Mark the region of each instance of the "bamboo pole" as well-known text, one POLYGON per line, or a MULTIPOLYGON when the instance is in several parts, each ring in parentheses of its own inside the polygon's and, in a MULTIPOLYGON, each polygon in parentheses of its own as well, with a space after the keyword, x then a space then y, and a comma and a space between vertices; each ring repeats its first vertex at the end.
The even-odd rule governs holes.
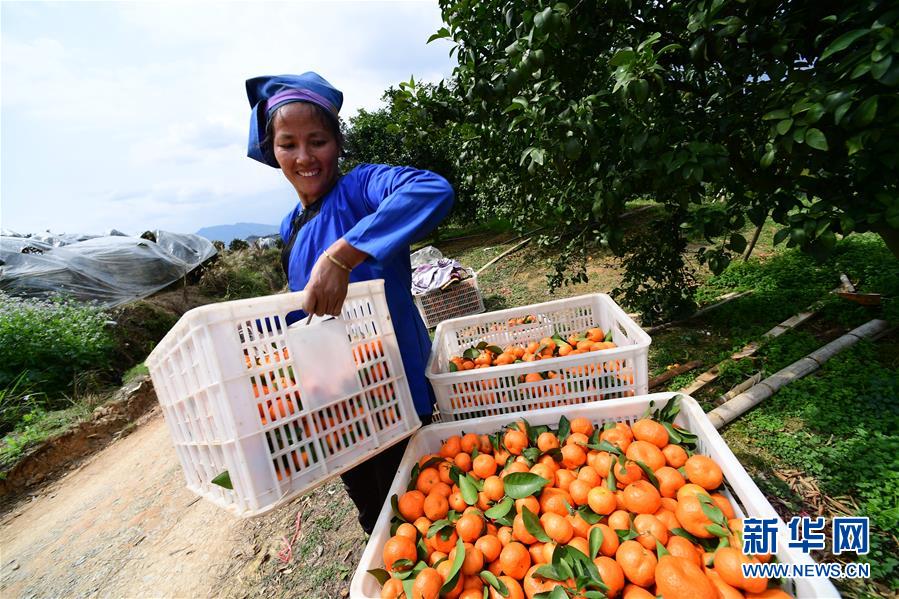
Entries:
POLYGON ((762 381, 745 392, 738 395, 707 414, 715 427, 719 429, 740 416, 774 394, 782 387, 817 370, 828 360, 837 354, 855 344, 861 339, 873 337, 889 328, 887 321, 874 319, 827 344, 762 381))
MULTIPOLYGON (((727 359, 717 364, 702 374, 688 386, 679 391, 683 394, 692 395, 705 386, 717 379, 721 368, 727 361, 741 359, 753 355, 759 348, 761 344, 759 341, 753 341, 743 347, 740 351, 733 354, 727 359)), ((777 325, 762 335, 763 338, 772 338, 777 337, 788 331, 797 327, 811 318, 818 312, 814 311, 806 311, 795 315, 777 325)))
POLYGON ((648 387, 651 390, 661 385, 674 377, 694 369, 702 365, 701 361, 695 360, 672 368, 649 380, 648 387))
POLYGON ((531 238, 528 238, 494 258, 478 270, 476 271, 476 275, 480 275, 483 271, 507 255, 508 255, 519 249, 531 241, 531 238))

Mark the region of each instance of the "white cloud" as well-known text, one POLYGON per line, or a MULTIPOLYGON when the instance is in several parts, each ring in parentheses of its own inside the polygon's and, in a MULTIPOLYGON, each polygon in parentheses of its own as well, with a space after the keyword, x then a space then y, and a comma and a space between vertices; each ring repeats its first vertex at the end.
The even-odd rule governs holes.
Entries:
POLYGON ((446 43, 425 44, 427 37, 441 26, 436 2, 281 2, 277 3, 192 3, 4 4, 2 25, 2 164, 3 226, 25 230, 62 229, 95 232, 114 227, 127 231, 164 226, 188 232, 228 217, 250 222, 262 210, 270 220, 287 211, 293 192, 278 171, 246 159, 246 128, 250 116, 243 83, 248 77, 313 70, 319 72, 345 93, 342 115, 347 120, 360 108, 376 109, 386 88, 409 78, 434 81, 452 71, 446 43))

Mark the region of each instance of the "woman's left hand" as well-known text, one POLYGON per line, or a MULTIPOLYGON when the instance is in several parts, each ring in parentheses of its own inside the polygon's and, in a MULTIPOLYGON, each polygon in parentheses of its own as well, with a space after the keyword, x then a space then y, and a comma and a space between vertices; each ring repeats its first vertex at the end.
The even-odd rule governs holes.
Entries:
POLYGON ((307 314, 339 316, 347 294, 350 272, 337 264, 343 264, 352 268, 362 262, 367 255, 351 246, 341 239, 326 250, 335 260, 330 259, 325 253, 321 254, 313 268, 308 282, 304 290, 306 294, 303 309, 307 314))

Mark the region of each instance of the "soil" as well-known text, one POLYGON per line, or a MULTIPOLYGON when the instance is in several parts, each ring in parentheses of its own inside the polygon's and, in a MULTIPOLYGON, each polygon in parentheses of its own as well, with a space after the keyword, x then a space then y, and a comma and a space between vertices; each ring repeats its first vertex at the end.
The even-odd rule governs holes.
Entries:
POLYGON ((54 482, 24 497, 1 516, 0 533, 3 543, 0 567, 0 594, 6 597, 91 596, 148 597, 240 597, 283 595, 314 598, 346 597, 353 570, 364 547, 364 534, 355 520, 355 511, 338 480, 254 520, 240 520, 188 491, 162 415, 157 407, 138 422, 133 433, 115 441, 54 482), (284 546, 283 537, 292 537, 298 511, 307 524, 294 544, 291 563, 283 564, 277 556, 284 546))

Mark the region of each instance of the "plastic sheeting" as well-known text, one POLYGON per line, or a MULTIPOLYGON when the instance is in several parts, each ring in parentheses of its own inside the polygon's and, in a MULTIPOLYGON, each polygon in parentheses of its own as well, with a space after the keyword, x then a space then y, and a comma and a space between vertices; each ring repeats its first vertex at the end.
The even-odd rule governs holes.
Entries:
POLYGON ((135 237, 115 236, 98 237, 72 243, 65 242, 76 236, 59 236, 45 235, 27 238, 0 235, 0 289, 14 296, 43 298, 55 294, 63 294, 82 301, 94 301, 105 307, 111 307, 148 296, 178 280, 217 253, 209 240, 192 234, 177 234, 156 230, 158 243, 135 237))
POLYGON ((435 263, 444 258, 442 252, 438 249, 432 246, 426 246, 416 251, 410 255, 411 266, 413 270, 424 264, 435 263))

